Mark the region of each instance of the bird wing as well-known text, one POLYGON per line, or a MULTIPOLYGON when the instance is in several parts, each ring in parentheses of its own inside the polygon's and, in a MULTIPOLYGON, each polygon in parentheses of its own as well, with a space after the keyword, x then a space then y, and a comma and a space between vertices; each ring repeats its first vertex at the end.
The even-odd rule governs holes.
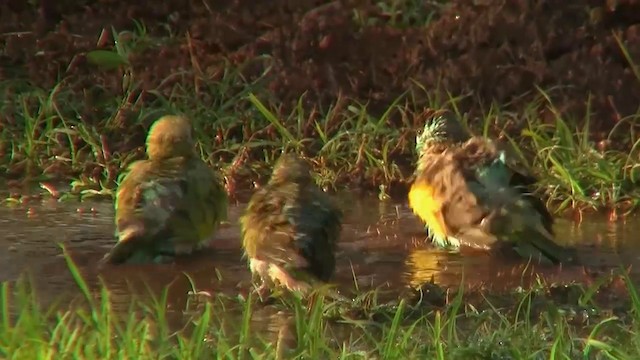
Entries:
POLYGON ((527 167, 522 164, 515 155, 516 151, 513 144, 502 141, 494 141, 487 139, 485 141, 493 142, 498 150, 504 154, 506 165, 511 174, 509 185, 519 190, 521 194, 542 217, 543 224, 545 228, 549 233, 553 234, 554 219, 544 202, 536 194, 532 193, 532 187, 538 183, 539 179, 529 171, 527 167))
MULTIPOLYGON (((199 158, 194 158, 189 162, 188 171, 186 175, 189 184, 186 196, 187 207, 186 205, 188 223, 193 224, 195 233, 194 236, 198 241, 205 241, 209 240, 216 230, 221 222, 227 219, 228 197, 223 185, 222 180, 214 170, 210 168, 199 158)), ((184 221, 185 218, 179 217, 176 221, 184 221)))
POLYGON ((491 210, 490 214, 483 219, 483 228, 488 232, 495 235, 499 241, 498 247, 506 247, 510 248, 526 259, 530 257, 546 262, 555 263, 572 261, 574 255, 573 251, 556 243, 553 234, 546 227, 543 214, 539 213, 529 200, 523 196, 517 189, 506 187, 498 191, 493 191, 480 201, 488 206, 491 210))
POLYGON ((106 257, 113 262, 122 262, 138 250, 142 250, 151 253, 150 247, 160 252, 172 252, 171 240, 172 230, 169 225, 178 217, 185 212, 185 197, 187 186, 180 160, 162 164, 146 160, 142 160, 132 164, 120 184, 116 194, 115 208, 116 234, 118 242, 106 257))
POLYGON ((554 233, 553 227, 554 223, 554 219, 543 201, 531 191, 531 187, 539 181, 535 176, 516 170, 511 166, 507 165, 511 171, 511 175, 509 185, 511 187, 518 190, 520 194, 530 205, 535 211, 541 215, 543 225, 548 232, 552 234, 554 233))
POLYGON ((291 252, 288 245, 292 240, 292 227, 288 220, 283 214, 283 210, 290 195, 268 184, 254 193, 248 205, 244 215, 240 219, 241 231, 245 253, 248 257, 275 262, 279 264, 302 260, 295 258, 291 258, 291 252))
POLYGON ((306 269, 325 282, 332 276, 335 268, 335 253, 336 243, 341 230, 342 212, 329 198, 326 194, 316 188, 313 184, 301 187, 299 196, 286 204, 282 210, 293 230, 293 238, 292 247, 307 261, 306 269))
POLYGON ((141 161, 131 165, 128 173, 119 186, 116 196, 116 217, 117 225, 120 231, 130 223, 142 222, 146 233, 150 235, 156 233, 164 227, 169 219, 184 208, 184 199, 186 194, 188 183, 179 162, 164 164, 147 161, 141 161))

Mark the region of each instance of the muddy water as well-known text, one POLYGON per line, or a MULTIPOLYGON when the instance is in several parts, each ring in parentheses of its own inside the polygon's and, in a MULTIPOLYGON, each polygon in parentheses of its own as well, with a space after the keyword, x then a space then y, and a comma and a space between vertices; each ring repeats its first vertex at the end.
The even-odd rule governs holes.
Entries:
MULTIPOLYGON (((223 226, 212 250, 187 260, 183 259, 174 264, 162 265, 109 267, 99 272, 96 268, 96 263, 113 243, 113 211, 110 202, 59 203, 52 201, 34 207, 0 208, 0 281, 14 280, 26 272, 36 284, 40 301, 47 304, 65 294, 77 294, 77 288, 68 271, 58 243, 64 243, 90 285, 96 289, 101 277, 110 290, 114 308, 126 310, 133 293, 144 296, 148 289, 157 292, 171 282, 169 307, 177 312, 182 311, 191 285, 185 274, 189 275, 198 290, 246 295, 250 287, 250 275, 241 254, 237 219, 245 205, 241 203, 230 206, 230 224, 223 226)), ((379 202, 376 198, 360 199, 348 194, 341 194, 346 217, 338 255, 338 267, 336 281, 341 287, 353 287, 356 283, 362 290, 377 287, 389 289, 402 289, 409 285, 418 285, 432 279, 438 283, 457 286, 463 274, 466 285, 483 284, 500 288, 517 285, 521 278, 522 262, 508 262, 480 253, 451 254, 426 245, 422 226, 403 202, 379 202)), ((604 269, 637 263, 640 255, 640 220, 634 217, 610 225, 604 218, 592 217, 578 226, 568 221, 558 220, 556 231, 560 241, 579 246, 581 260, 592 267, 604 269)), ((578 281, 581 272, 576 268, 565 268, 560 272, 556 267, 536 271, 545 276, 578 281)))

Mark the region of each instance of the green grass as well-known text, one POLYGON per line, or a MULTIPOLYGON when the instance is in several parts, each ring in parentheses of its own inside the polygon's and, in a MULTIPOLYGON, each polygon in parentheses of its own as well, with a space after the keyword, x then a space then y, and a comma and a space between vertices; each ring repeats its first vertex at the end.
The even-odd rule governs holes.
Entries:
MULTIPOLYGON (((638 159, 638 148, 640 141, 633 142, 631 151, 622 151, 615 149, 599 149, 590 141, 588 123, 581 129, 572 129, 567 121, 558 117, 555 126, 545 125, 533 126, 532 119, 528 117, 529 127, 522 134, 538 153, 533 159, 532 166, 540 175, 540 186, 545 190, 550 202, 556 203, 559 209, 575 208, 610 209, 622 208, 627 210, 636 208, 640 199, 638 188, 640 177, 640 163, 638 159)), ((608 137, 612 137, 615 128, 608 137)))
POLYGON ((286 295, 271 305, 263 305, 250 298, 217 295, 196 305, 186 303, 179 325, 169 323, 167 289, 149 300, 134 300, 127 311, 116 312, 111 308, 110 293, 105 287, 91 290, 68 255, 66 256, 70 271, 78 286, 80 297, 70 305, 41 308, 36 295, 26 281, 4 282, 0 288, 0 356, 4 359, 128 358, 145 359, 157 358, 180 359, 267 359, 280 358, 303 359, 396 359, 419 358, 442 359, 632 359, 640 356, 640 298, 627 276, 616 277, 630 290, 622 297, 627 299, 614 314, 606 309, 613 304, 603 304, 595 299, 598 290, 612 294, 611 289, 601 288, 606 281, 598 281, 592 287, 546 285, 540 282, 529 290, 493 297, 478 292, 473 297, 460 292, 450 295, 445 306, 432 305, 416 296, 383 303, 377 300, 376 292, 360 294, 352 300, 331 300, 320 291, 308 301, 286 295), (571 296, 551 296, 556 292, 568 289, 571 296))
MULTIPOLYGON (((423 108, 412 101, 411 94, 399 98, 382 112, 371 112, 366 105, 343 99, 326 109, 303 107, 304 95, 290 112, 269 99, 259 81, 249 84, 243 81, 238 69, 229 69, 219 81, 199 84, 199 95, 188 85, 178 85, 167 95, 125 89, 120 98, 96 97, 89 102, 73 99, 75 92, 63 82, 52 90, 40 89, 25 84, 6 81, 0 84, 0 92, 5 95, 1 110, 10 121, 0 131, 0 168, 17 181, 48 182, 62 180, 69 184, 71 196, 112 195, 117 175, 132 161, 141 157, 146 129, 160 115, 171 112, 183 113, 192 118, 197 131, 201 155, 213 166, 222 170, 232 191, 244 188, 247 182, 262 179, 282 150, 296 150, 310 157, 318 174, 318 183, 325 188, 335 190, 345 187, 359 187, 374 191, 405 188, 412 171, 414 132, 421 127, 418 115, 423 108)), ((589 135, 589 121, 580 129, 572 125, 575 121, 558 116, 554 125, 543 124, 537 116, 540 103, 523 113, 524 123, 518 131, 506 132, 515 149, 514 155, 531 172, 540 178, 538 192, 549 200, 549 206, 559 211, 570 209, 621 210, 630 211, 638 207, 640 163, 638 159, 639 141, 635 134, 624 134, 629 145, 624 148, 600 151, 589 135)), ((492 107, 481 120, 463 118, 475 133, 496 136, 504 132, 500 125, 505 113, 498 107, 492 107)), ((434 109, 447 108, 456 111, 457 98, 433 99, 427 106, 434 109)), ((613 138, 627 128, 620 125, 609 135, 613 138)), ((547 107, 554 111, 554 106, 541 96, 547 107)), ((87 93, 100 93, 90 89, 87 93)))
MULTIPOLYGON (((326 108, 307 103, 304 93, 296 104, 279 104, 266 87, 268 70, 254 81, 248 82, 241 74, 255 62, 269 62, 268 57, 258 57, 240 67, 225 66, 224 71, 211 74, 201 69, 194 57, 193 68, 173 75, 164 81, 173 85, 162 90, 143 90, 136 69, 130 65, 129 58, 147 47, 171 42, 170 38, 151 38, 143 24, 137 23, 133 31, 111 32, 115 41, 112 49, 87 53, 87 61, 100 71, 120 76, 116 84, 80 85, 70 78, 64 78, 52 89, 39 88, 22 80, 5 80, 0 83, 0 112, 2 119, 0 130, 0 169, 10 180, 9 187, 24 189, 23 182, 40 183, 48 190, 61 193, 63 198, 94 196, 112 196, 118 175, 131 161, 143 157, 142 147, 146 130, 155 119, 166 113, 183 113, 193 120, 202 157, 224 173, 230 193, 247 188, 250 182, 259 181, 268 174, 274 161, 283 150, 301 151, 313 161, 318 183, 326 189, 337 190, 344 187, 358 187, 377 192, 381 200, 390 193, 404 194, 413 169, 415 132, 422 127, 420 115, 425 108, 451 110, 459 114, 458 103, 465 97, 452 94, 445 99, 429 97, 434 92, 418 84, 381 110, 343 97, 326 108)), ((540 178, 537 191, 547 199, 550 207, 558 211, 570 209, 587 210, 631 211, 638 207, 640 174, 640 138, 623 125, 637 119, 625 119, 609 134, 613 144, 625 140, 625 147, 600 151, 590 135, 588 112, 585 120, 563 118, 557 115, 553 126, 542 122, 538 116, 540 109, 546 108, 553 114, 559 114, 547 93, 540 91, 539 99, 517 117, 525 120, 516 131, 504 129, 504 120, 508 114, 503 106, 493 106, 478 118, 461 117, 475 133, 491 136, 505 135, 515 148, 515 155, 529 171, 540 178), (587 124, 577 129, 576 123, 587 124)), ((419 8, 418 3, 403 1, 379 2, 382 7, 419 8)), ((19 192, 8 202, 22 201, 19 192)))

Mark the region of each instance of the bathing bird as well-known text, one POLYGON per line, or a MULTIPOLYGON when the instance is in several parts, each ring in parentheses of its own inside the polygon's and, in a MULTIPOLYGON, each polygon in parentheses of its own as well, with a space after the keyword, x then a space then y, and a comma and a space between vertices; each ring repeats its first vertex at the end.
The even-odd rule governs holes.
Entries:
POLYGON ((436 246, 456 251, 462 245, 485 250, 502 250, 513 251, 523 257, 554 264, 573 261, 573 251, 554 242, 553 219, 542 201, 527 189, 536 182, 536 178, 515 170, 509 164, 505 151, 499 149, 495 142, 485 137, 471 136, 463 127, 457 118, 450 116, 433 116, 426 122, 422 131, 416 138, 416 151, 419 157, 408 197, 409 205, 413 211, 424 223, 430 238, 436 246))
POLYGON ((314 183, 310 166, 308 162, 294 154, 284 154, 277 160, 268 183, 253 194, 247 207, 240 219, 243 249, 254 279, 259 278, 261 284, 257 291, 260 296, 270 289, 281 288, 304 295, 318 282, 328 282, 334 274, 336 244, 341 232, 343 214, 340 208, 314 183))
POLYGON ((167 115, 154 122, 149 131, 146 141, 146 149, 147 159, 137 161, 131 164, 121 180, 117 189, 115 202, 115 219, 117 243, 113 247, 104 257, 102 262, 115 264, 128 263, 163 263, 171 260, 177 255, 185 255, 201 249, 213 238, 221 222, 227 219, 228 198, 220 176, 201 159, 196 152, 192 124, 186 117, 171 115, 167 115))

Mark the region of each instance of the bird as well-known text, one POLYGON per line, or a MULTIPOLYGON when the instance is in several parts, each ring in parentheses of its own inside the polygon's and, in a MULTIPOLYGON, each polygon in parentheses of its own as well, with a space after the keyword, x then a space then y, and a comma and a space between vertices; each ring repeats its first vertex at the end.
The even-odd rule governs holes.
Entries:
POLYGON ((510 164, 505 151, 489 138, 472 135, 464 129, 459 120, 452 116, 436 116, 427 120, 422 131, 416 136, 416 151, 419 156, 408 194, 409 207, 423 222, 434 245, 456 251, 463 246, 485 250, 514 252, 524 258, 531 258, 545 264, 556 264, 575 261, 574 251, 556 243, 553 230, 554 220, 542 200, 528 190, 538 180, 531 175, 515 170, 510 164))
POLYGON ((252 195, 245 211, 240 218, 242 245, 253 278, 260 280, 261 285, 256 289, 261 299, 267 290, 284 289, 303 295, 307 294, 315 284, 329 282, 334 274, 336 265, 335 255, 337 244, 342 228, 343 212, 331 198, 315 184, 309 163, 294 153, 285 153, 276 161, 269 181, 252 195))
POLYGON ((136 161, 121 175, 115 198, 115 235, 118 241, 101 260, 101 264, 146 263, 165 263, 173 259, 178 255, 188 255, 201 249, 211 241, 223 221, 227 220, 228 197, 222 182, 222 178, 201 159, 196 151, 192 124, 187 117, 175 115, 166 115, 156 120, 152 125, 147 135, 146 144, 147 159, 136 161))

